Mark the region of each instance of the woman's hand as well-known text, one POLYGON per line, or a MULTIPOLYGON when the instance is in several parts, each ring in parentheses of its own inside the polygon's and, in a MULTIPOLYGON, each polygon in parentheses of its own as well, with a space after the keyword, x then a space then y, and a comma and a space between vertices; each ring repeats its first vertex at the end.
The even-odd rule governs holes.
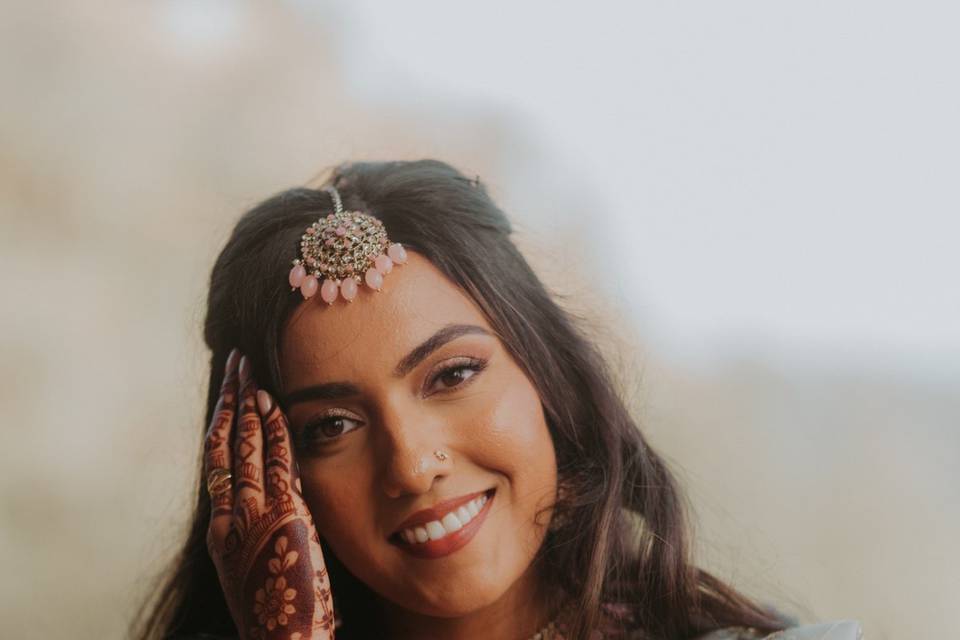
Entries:
POLYGON ((206 544, 216 567, 230 611, 242 639, 312 640, 334 638, 334 621, 331 591, 317 531, 303 497, 285 415, 265 391, 258 391, 251 374, 249 361, 234 349, 228 359, 220 396, 205 442, 205 475, 211 494, 211 515, 206 544))

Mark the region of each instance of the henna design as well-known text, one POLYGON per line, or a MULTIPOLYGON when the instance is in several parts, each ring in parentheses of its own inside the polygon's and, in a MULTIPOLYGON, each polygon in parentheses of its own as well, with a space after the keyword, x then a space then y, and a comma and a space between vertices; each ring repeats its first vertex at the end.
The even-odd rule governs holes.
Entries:
MULTIPOLYGON (((328 573, 324 565, 322 569, 316 572, 315 595, 315 600, 321 604, 322 613, 320 617, 314 621, 313 628, 315 630, 328 631, 333 636, 335 625, 335 618, 332 606, 332 594, 329 586, 328 573)), ((319 543, 319 539, 315 529, 313 535, 315 540, 319 543)))
POLYGON ((292 501, 289 491, 289 484, 281 473, 275 470, 268 471, 266 504, 268 509, 272 508, 276 502, 292 501))
POLYGON ((277 501, 285 501, 292 500, 289 481, 291 470, 291 455, 289 447, 285 445, 288 440, 288 432, 286 423, 278 408, 274 406, 269 413, 265 427, 267 450, 266 461, 267 487, 267 504, 270 505, 277 501))
POLYGON ((249 612, 242 628, 247 630, 247 637, 266 640, 277 638, 333 638, 334 618, 327 572, 318 548, 312 545, 303 553, 305 540, 308 536, 307 527, 301 519, 288 522, 269 538, 269 553, 259 555, 246 582, 244 600, 250 604, 244 609, 249 612))
POLYGON ((232 510, 232 506, 230 502, 230 495, 226 494, 221 494, 211 499, 212 516, 229 516, 232 510))
POLYGON ((279 536, 274 548, 277 555, 268 562, 268 566, 271 576, 267 578, 264 587, 256 591, 253 610, 261 626, 266 626, 271 632, 277 625, 286 626, 289 620, 288 615, 296 613, 296 607, 290 602, 298 595, 295 589, 288 587, 283 572, 294 564, 299 556, 297 551, 287 551, 288 539, 284 536, 279 536))
POLYGON ((237 530, 236 526, 231 526, 224 542, 224 556, 226 557, 231 555, 240 548, 241 538, 239 531, 237 530))
POLYGON ((280 444, 276 444, 272 441, 268 441, 268 455, 266 462, 266 467, 278 467, 286 473, 290 473, 289 460, 289 453, 286 447, 280 444))
POLYGON ((256 407, 254 396, 256 389, 252 379, 243 380, 241 416, 238 421, 236 439, 234 443, 234 475, 235 485, 238 490, 246 489, 258 494, 262 489, 262 425, 256 407))
MULTIPOLYGON (((224 468, 228 466, 225 457, 225 445, 227 441, 227 435, 232 425, 234 414, 233 408, 234 404, 232 399, 228 400, 226 396, 221 396, 216 407, 212 423, 207 434, 204 445, 206 461, 206 469, 208 473, 216 468, 224 468)), ((224 385, 235 384, 235 379, 232 384, 229 376, 224 382, 224 385)))
POLYGON ((226 468, 227 464, 225 454, 221 451, 211 451, 207 459, 207 467, 211 470, 219 468, 226 468))
MULTIPOLYGON (((269 640, 328 640, 334 637, 335 620, 330 584, 317 530, 303 497, 285 416, 265 393, 261 399, 262 421, 254 398, 257 391, 249 371, 249 363, 244 359, 240 366, 241 399, 238 418, 234 424, 235 405, 221 397, 205 447, 207 468, 233 467, 234 479, 233 488, 222 503, 215 499, 208 542, 231 613, 244 639, 269 640), (214 527, 216 516, 228 514, 230 520, 214 527), (230 446, 231 430, 235 425, 236 431, 230 446)), ((226 390, 236 390, 235 374, 231 386, 224 384, 226 390)))
POLYGON ((237 469, 238 473, 236 477, 238 487, 246 487, 256 489, 260 489, 260 471, 258 467, 252 463, 246 462, 242 462, 237 469))
MULTIPOLYGON (((221 391, 204 444, 204 483, 209 478, 212 471, 222 469, 229 471, 230 467, 229 452, 229 435, 234 419, 238 377, 237 366, 240 354, 234 349, 228 357, 225 367, 225 374, 221 387, 221 391)), ((226 491, 211 497, 211 519, 223 516, 230 516, 232 512, 232 491, 226 491)))
POLYGON ((291 500, 282 501, 276 500, 263 514, 259 512, 256 498, 250 497, 239 503, 234 515, 233 529, 240 539, 247 541, 232 553, 225 552, 225 559, 230 556, 229 561, 237 567, 239 575, 246 575, 255 556, 262 550, 262 546, 252 544, 248 541, 261 541, 266 539, 279 528, 290 520, 290 515, 296 515, 294 506, 291 500))

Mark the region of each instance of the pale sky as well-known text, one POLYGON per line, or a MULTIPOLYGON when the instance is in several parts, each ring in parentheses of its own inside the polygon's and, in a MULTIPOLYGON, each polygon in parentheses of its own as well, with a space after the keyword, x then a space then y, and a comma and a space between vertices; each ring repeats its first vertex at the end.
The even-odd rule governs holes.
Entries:
POLYGON ((959 9, 952 3, 830 2, 779 3, 505 2, 466 3, 435 1, 392 3, 352 0, 338 9, 347 22, 345 61, 359 89, 380 100, 474 102, 515 115, 569 176, 582 176, 584 187, 595 191, 601 214, 629 229, 613 240, 614 260, 625 275, 613 286, 647 318, 645 328, 680 350, 726 349, 725 343, 766 342, 797 352, 842 350, 898 359, 934 360, 956 372, 960 356, 960 188, 960 90, 957 79, 959 9))
MULTIPOLYGON (((615 224, 622 232, 588 238, 593 253, 616 267, 603 285, 632 311, 643 334, 669 354, 696 360, 745 349, 803 359, 839 356, 868 364, 891 361, 913 369, 960 375, 960 293, 955 282, 960 269, 960 189, 960 91, 955 77, 960 48, 955 32, 960 10, 952 3, 830 2, 488 2, 472 3, 430 0, 397 3, 368 0, 316 3, 301 1, 305 18, 335 26, 335 43, 352 91, 378 108, 419 109, 452 117, 469 113, 494 114, 507 121, 552 164, 532 169, 528 198, 539 197, 545 174, 583 195, 600 223, 615 224)), ((208 3, 213 21, 193 20, 210 38, 222 34, 230 4, 208 3)))

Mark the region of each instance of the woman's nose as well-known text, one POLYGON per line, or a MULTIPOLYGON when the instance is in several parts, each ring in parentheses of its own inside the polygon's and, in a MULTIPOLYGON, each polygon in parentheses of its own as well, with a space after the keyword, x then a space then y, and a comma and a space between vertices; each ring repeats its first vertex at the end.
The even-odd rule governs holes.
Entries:
POLYGON ((387 497, 396 498, 408 494, 416 495, 429 492, 436 480, 449 474, 453 466, 449 455, 435 452, 445 450, 442 440, 442 427, 423 414, 415 415, 408 411, 401 415, 397 412, 384 416, 384 422, 377 448, 377 466, 381 471, 379 481, 387 497))

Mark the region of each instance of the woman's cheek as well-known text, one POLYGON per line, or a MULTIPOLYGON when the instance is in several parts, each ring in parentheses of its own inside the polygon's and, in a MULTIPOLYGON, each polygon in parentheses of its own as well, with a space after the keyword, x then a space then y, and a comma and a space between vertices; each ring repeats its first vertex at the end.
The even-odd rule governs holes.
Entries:
POLYGON ((475 448, 488 451, 510 466, 527 464, 531 455, 553 455, 553 449, 539 397, 526 378, 521 375, 504 382, 496 397, 487 399, 483 404, 483 411, 469 435, 475 448))
POLYGON ((359 511, 364 503, 351 491, 352 483, 341 474, 338 478, 335 470, 329 468, 319 472, 307 465, 301 465, 301 479, 305 500, 312 515, 319 534, 328 539, 337 539, 349 534, 350 525, 359 521, 367 521, 359 511))
POLYGON ((464 451, 470 451, 474 463, 502 475, 507 482, 515 525, 531 524, 526 540, 531 549, 538 546, 543 534, 543 528, 550 518, 544 513, 552 504, 556 497, 557 477, 555 452, 539 396, 533 386, 520 371, 516 369, 516 375, 502 378, 500 385, 477 405, 483 408, 473 415, 471 428, 466 430, 461 446, 464 451))

